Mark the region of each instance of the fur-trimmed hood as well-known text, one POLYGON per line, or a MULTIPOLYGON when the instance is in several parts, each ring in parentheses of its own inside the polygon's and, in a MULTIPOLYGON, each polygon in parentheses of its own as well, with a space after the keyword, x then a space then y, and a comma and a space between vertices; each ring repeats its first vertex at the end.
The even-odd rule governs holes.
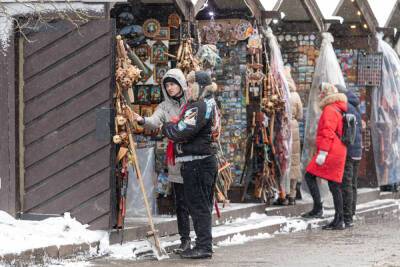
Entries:
POLYGON ((186 79, 189 85, 191 86, 188 86, 189 96, 189 101, 196 101, 202 99, 203 99, 209 96, 213 93, 217 91, 218 88, 216 83, 212 82, 211 83, 211 84, 205 86, 201 86, 197 81, 196 83, 196 73, 197 72, 193 71, 188 74, 186 79))
POLYGON ((321 99, 319 105, 322 110, 325 106, 326 106, 333 103, 338 102, 342 102, 347 103, 347 98, 345 94, 341 93, 336 93, 325 96, 322 100, 321 99))

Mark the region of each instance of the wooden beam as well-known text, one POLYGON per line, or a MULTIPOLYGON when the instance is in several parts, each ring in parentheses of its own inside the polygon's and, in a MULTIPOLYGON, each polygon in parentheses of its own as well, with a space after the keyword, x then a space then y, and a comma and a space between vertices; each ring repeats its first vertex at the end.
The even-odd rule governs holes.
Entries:
MULTIPOLYGON (((395 4, 392 11, 391 12, 391 13, 388 18, 385 24, 385 27, 389 27, 393 18, 396 13, 397 15, 397 12, 400 12, 400 0, 397 0, 395 4)), ((398 26, 400 27, 400 25, 395 25, 398 26)))
POLYGON ((380 26, 379 25, 379 24, 368 2, 369 1, 361 0, 355 0, 355 4, 357 5, 369 28, 371 32, 371 33, 375 34, 376 32, 376 27, 380 26))
POLYGON ((247 3, 248 7, 252 13, 259 25, 261 22, 261 11, 262 7, 259 1, 257 0, 244 0, 245 4, 247 3))
POLYGON ((318 6, 318 5, 315 0, 300 0, 307 13, 310 17, 314 23, 317 27, 320 32, 325 31, 324 18, 322 13, 318 6))
POLYGON ((189 20, 190 16, 190 9, 186 1, 182 0, 174 0, 174 2, 178 7, 183 15, 185 20, 189 20))

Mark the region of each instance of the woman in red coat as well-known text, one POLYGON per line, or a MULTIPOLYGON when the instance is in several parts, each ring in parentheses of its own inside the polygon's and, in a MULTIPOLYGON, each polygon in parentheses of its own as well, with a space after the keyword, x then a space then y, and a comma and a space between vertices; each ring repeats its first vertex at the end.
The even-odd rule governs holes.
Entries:
POLYGON ((337 88, 333 85, 328 83, 321 83, 319 98, 322 112, 318 125, 316 143, 317 152, 308 165, 306 169, 305 179, 310 190, 314 203, 313 209, 309 212, 303 215, 303 217, 322 217, 323 211, 322 203, 316 179, 317 177, 328 180, 328 185, 333 197, 335 208, 335 219, 329 224, 322 229, 344 229, 343 216, 343 203, 341 191, 341 185, 344 169, 346 157, 346 147, 340 139, 343 129, 343 125, 342 112, 347 112, 347 98, 345 94, 339 93, 337 88))

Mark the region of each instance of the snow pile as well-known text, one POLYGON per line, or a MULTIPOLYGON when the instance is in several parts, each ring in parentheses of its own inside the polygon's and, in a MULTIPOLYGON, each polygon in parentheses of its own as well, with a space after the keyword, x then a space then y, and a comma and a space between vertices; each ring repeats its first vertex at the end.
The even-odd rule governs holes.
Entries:
POLYGON ((239 233, 237 234, 236 234, 231 237, 229 237, 226 239, 217 243, 217 246, 225 246, 238 245, 243 244, 250 241, 264 239, 272 238, 273 236, 267 233, 258 233, 257 235, 253 236, 247 236, 243 234, 239 233))
POLYGON ((17 220, 12 217, 4 211, 0 211, 0 255, 12 253, 19 253, 26 250, 56 245, 57 246, 69 244, 73 244, 90 243, 98 241, 108 240, 108 234, 104 231, 92 231, 87 229, 88 225, 83 225, 71 217, 69 213, 65 213, 64 217, 49 218, 41 221, 17 220))

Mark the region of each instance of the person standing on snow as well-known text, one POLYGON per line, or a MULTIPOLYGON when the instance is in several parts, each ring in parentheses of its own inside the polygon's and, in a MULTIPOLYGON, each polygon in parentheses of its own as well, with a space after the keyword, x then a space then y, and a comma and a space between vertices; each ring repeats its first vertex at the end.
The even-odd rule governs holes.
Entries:
POLYGON ((184 182, 184 192, 190 215, 192 217, 194 229, 196 234, 196 245, 193 249, 182 252, 180 257, 193 259, 208 258, 212 258, 212 215, 214 188, 218 170, 218 164, 216 156, 217 152, 217 140, 220 130, 220 118, 216 102, 213 95, 217 88, 216 84, 212 83, 211 76, 206 71, 193 71, 187 75, 188 87, 188 103, 182 112, 180 120, 176 123, 170 122, 163 125, 162 130, 163 134, 174 142, 174 148, 175 158, 177 162, 182 162, 181 172, 184 182))
POLYGON ((296 188, 298 181, 301 181, 301 173, 300 160, 301 156, 300 141, 299 125, 298 121, 303 120, 303 105, 300 97, 296 89, 296 85, 291 75, 291 71, 289 66, 285 66, 285 76, 288 82, 289 87, 290 91, 290 101, 292 117, 291 120, 292 146, 292 150, 290 172, 290 191, 288 199, 288 205, 295 205, 296 193, 296 188))
MULTIPOLYGON (((186 99, 187 83, 184 75, 180 69, 171 69, 166 73, 162 79, 161 84, 164 101, 159 104, 151 117, 143 117, 135 113, 134 116, 139 125, 143 125, 146 128, 152 130, 160 128, 164 124, 180 116, 180 108, 186 103, 186 99)), ((190 233, 190 224, 188 207, 185 201, 184 194, 183 179, 180 170, 181 163, 168 164, 168 179, 172 185, 175 201, 178 229, 181 239, 181 243, 178 249, 173 251, 178 254, 190 248, 191 244, 190 233)))
POLYGON ((357 190, 358 170, 361 158, 362 158, 362 130, 361 115, 358 107, 360 103, 358 97, 351 91, 340 85, 334 85, 338 88, 339 92, 345 93, 348 99, 348 108, 347 113, 352 114, 356 117, 357 128, 354 144, 347 145, 347 154, 342 184, 343 207, 345 227, 353 227, 353 215, 355 215, 357 198, 357 190))
POLYGON ((340 139, 343 134, 343 121, 342 112, 347 112, 347 98, 345 94, 339 93, 337 88, 333 85, 328 83, 321 83, 319 98, 320 102, 319 105, 322 111, 318 124, 316 142, 317 153, 313 157, 306 169, 305 179, 313 199, 314 205, 312 210, 302 216, 308 218, 322 217, 323 213, 323 206, 316 178, 318 177, 328 181, 329 188, 333 197, 335 209, 335 216, 333 221, 322 228, 326 230, 339 230, 344 229, 343 206, 341 187, 347 151, 346 147, 340 139))

